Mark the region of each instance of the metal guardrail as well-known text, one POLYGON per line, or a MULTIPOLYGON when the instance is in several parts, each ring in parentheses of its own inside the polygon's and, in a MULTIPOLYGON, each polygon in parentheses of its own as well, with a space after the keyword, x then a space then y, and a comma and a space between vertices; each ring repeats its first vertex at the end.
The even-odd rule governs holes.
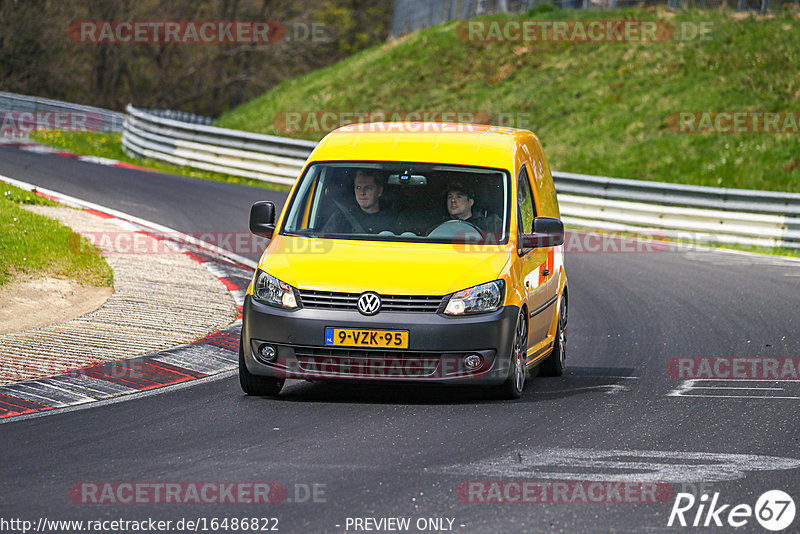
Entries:
POLYGON ((613 231, 641 232, 646 231, 690 242, 734 244, 768 247, 800 248, 800 193, 790 193, 700 186, 615 178, 554 171, 553 175, 559 196, 559 203, 566 222, 574 225, 613 231))
POLYGON ((27 112, 37 114, 51 112, 67 112, 84 114, 86 119, 81 124, 86 131, 122 132, 125 114, 101 108, 71 103, 50 99, 5 92, 0 92, 0 111, 27 112))
MULTIPOLYGON (((690 241, 800 248, 800 194, 709 187, 623 179, 553 171, 563 219, 570 225, 609 231, 642 232, 690 241)), ((316 143, 312 142, 188 123, 158 116, 129 105, 122 138, 124 149, 137 156, 286 185, 293 184, 316 143)))
POLYGON ((292 185, 316 143, 298 140, 189 123, 161 117, 128 105, 122 138, 122 144, 125 150, 137 156, 155 159, 205 170, 252 178, 285 185, 292 185))
POLYGON ((186 123, 206 125, 212 125, 217 121, 213 118, 192 113, 178 110, 150 109, 143 109, 141 111, 158 117, 170 119, 186 123))
POLYGON ((621 201, 559 193, 559 203, 564 223, 572 226, 616 232, 631 232, 657 238, 662 237, 696 243, 736 244, 769 247, 800 248, 800 218, 780 215, 691 208, 636 202, 621 201))
POLYGON ((559 192, 610 199, 714 209, 728 211, 739 211, 800 216, 800 193, 788 193, 688 185, 604 177, 554 171, 553 175, 559 192))

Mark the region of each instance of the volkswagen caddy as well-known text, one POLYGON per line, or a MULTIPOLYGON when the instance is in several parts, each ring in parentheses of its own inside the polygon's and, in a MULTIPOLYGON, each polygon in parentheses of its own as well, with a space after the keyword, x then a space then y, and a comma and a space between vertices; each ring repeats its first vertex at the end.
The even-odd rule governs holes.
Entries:
POLYGON ((287 379, 368 381, 383 380, 488 386, 501 398, 520 398, 527 375, 561 375, 565 365, 568 289, 563 256, 564 230, 552 177, 539 140, 531 131, 493 126, 428 123, 374 123, 342 127, 326 136, 311 153, 279 216, 271 202, 258 202, 251 207, 250 231, 270 239, 245 296, 239 360, 240 385, 246 394, 277 396, 287 379))

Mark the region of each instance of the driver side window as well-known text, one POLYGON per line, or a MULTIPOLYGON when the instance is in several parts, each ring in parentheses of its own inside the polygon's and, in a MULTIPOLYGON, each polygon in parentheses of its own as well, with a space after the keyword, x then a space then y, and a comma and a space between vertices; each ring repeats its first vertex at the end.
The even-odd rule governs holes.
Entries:
POLYGON ((518 234, 529 233, 533 232, 533 221, 535 214, 535 210, 527 173, 526 168, 523 166, 519 174, 517 186, 518 225, 518 234))

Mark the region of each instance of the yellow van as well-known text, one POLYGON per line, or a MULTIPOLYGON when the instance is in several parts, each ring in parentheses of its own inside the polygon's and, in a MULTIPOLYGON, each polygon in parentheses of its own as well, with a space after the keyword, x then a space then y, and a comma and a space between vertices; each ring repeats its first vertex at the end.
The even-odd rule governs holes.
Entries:
POLYGON ((240 350, 239 376, 242 389, 250 395, 278 395, 286 379, 331 380, 385 380, 490 386, 503 398, 520 398, 527 375, 561 376, 565 363, 568 291, 563 256, 564 232, 552 177, 539 140, 531 131, 492 126, 430 123, 374 123, 342 127, 326 136, 312 152, 276 223, 274 204, 260 201, 251 207, 250 230, 270 239, 245 297, 240 350))

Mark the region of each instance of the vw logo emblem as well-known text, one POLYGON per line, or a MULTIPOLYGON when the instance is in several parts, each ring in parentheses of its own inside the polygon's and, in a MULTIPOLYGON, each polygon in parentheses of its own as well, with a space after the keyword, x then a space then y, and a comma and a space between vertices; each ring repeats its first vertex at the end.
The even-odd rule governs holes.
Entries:
POLYGON ((357 306, 360 313, 369 316, 377 314, 380 310, 381 306, 381 300, 378 294, 373 292, 366 292, 361 294, 357 302, 357 306))

